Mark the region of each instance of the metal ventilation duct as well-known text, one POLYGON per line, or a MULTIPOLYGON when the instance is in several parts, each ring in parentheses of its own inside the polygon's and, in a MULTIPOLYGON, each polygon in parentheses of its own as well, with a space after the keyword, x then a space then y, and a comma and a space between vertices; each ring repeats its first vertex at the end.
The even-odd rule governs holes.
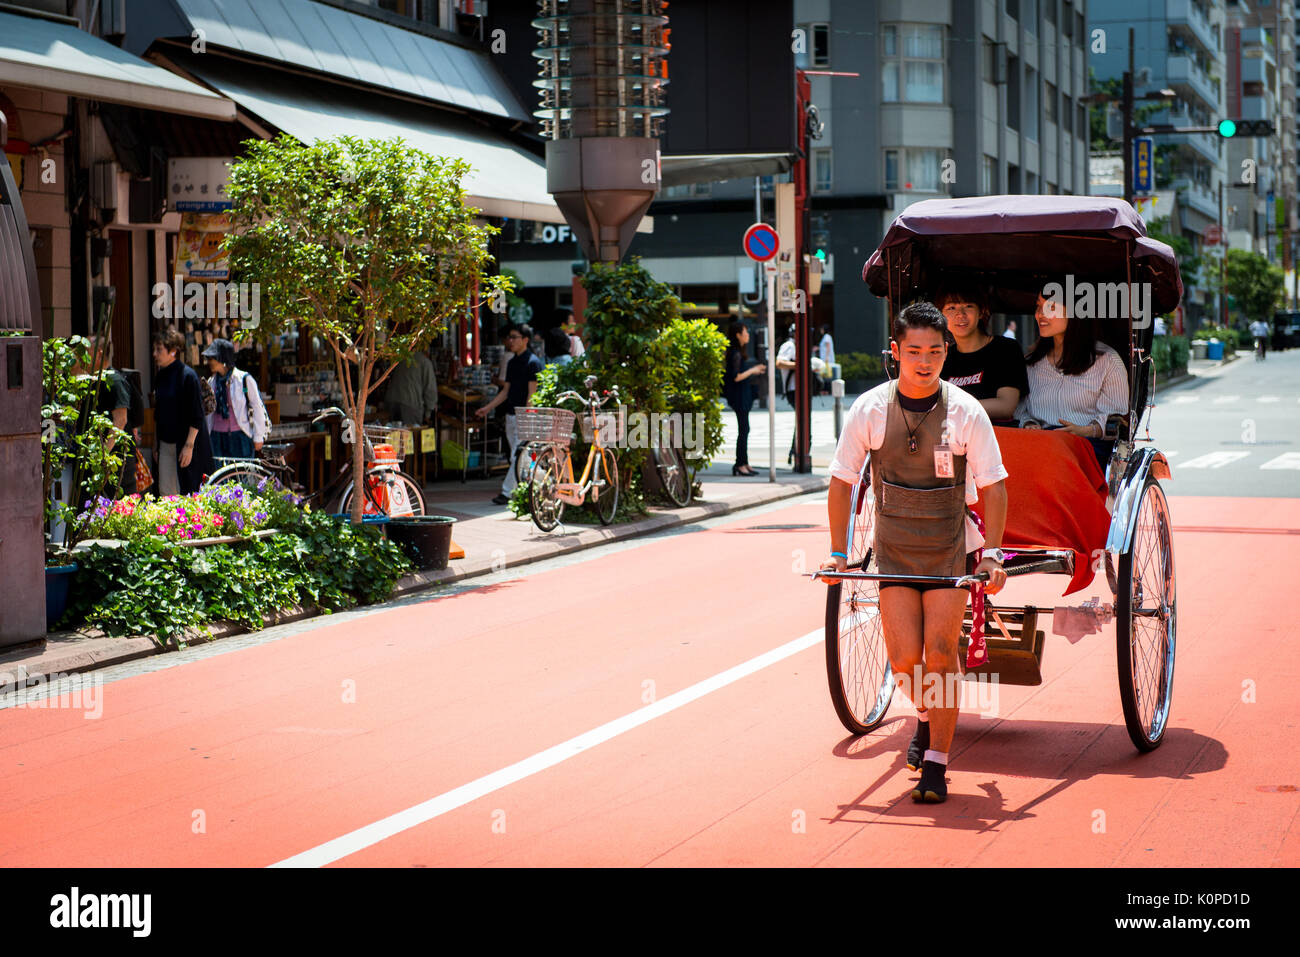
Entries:
POLYGON ((591 261, 617 262, 625 252, 640 220, 658 190, 661 180, 658 137, 667 108, 663 106, 667 77, 668 31, 663 0, 539 0, 540 16, 532 22, 541 37, 534 55, 540 62, 540 109, 536 111, 548 141, 546 151, 548 187, 591 261))

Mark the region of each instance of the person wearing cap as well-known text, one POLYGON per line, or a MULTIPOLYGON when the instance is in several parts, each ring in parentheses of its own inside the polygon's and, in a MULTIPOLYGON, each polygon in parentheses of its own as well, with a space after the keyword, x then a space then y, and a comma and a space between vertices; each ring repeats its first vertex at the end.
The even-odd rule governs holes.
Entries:
POLYGON ((218 458, 252 458, 257 450, 261 449, 269 431, 269 419, 256 382, 250 374, 235 367, 235 350, 230 340, 216 339, 202 353, 213 375, 209 381, 216 399, 216 410, 207 417, 213 455, 218 458))

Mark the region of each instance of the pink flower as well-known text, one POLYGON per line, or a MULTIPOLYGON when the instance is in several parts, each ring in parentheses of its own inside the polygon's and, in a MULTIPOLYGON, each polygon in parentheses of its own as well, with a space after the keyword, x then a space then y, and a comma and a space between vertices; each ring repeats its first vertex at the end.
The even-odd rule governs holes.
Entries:
POLYGON ((167 529, 166 526, 160 525, 157 527, 157 531, 160 535, 162 534, 166 534, 167 529))

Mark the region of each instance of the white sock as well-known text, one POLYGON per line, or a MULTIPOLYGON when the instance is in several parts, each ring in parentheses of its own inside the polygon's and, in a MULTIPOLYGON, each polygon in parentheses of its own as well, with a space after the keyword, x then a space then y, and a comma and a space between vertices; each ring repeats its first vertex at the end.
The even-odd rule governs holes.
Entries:
POLYGON ((928 715, 928 711, 917 711, 917 717, 919 721, 924 723, 928 723, 929 719, 928 715))
POLYGON ((933 750, 926 750, 923 760, 927 762, 934 762, 944 766, 948 763, 948 752, 940 752, 933 750))

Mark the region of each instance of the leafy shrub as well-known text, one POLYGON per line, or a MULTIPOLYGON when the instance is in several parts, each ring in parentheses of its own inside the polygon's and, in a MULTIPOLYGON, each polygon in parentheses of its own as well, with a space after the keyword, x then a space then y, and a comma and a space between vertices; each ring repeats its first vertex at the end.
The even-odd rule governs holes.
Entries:
POLYGON ((1190 355, 1190 342, 1185 336, 1154 336, 1152 348, 1152 357, 1158 377, 1168 378, 1185 373, 1190 355))
POLYGON ((156 535, 114 548, 96 544, 78 555, 70 605, 63 626, 95 626, 110 635, 150 634, 161 642, 176 641, 185 630, 216 620, 231 620, 251 629, 264 627, 266 613, 310 602, 327 611, 386 600, 397 581, 413 567, 399 547, 383 538, 377 527, 340 522, 319 511, 296 511, 292 528, 266 538, 200 548, 178 547, 156 535))
POLYGON ((853 380, 868 380, 884 376, 883 363, 881 356, 868 353, 854 352, 838 354, 837 359, 841 367, 841 374, 846 381, 853 380))

